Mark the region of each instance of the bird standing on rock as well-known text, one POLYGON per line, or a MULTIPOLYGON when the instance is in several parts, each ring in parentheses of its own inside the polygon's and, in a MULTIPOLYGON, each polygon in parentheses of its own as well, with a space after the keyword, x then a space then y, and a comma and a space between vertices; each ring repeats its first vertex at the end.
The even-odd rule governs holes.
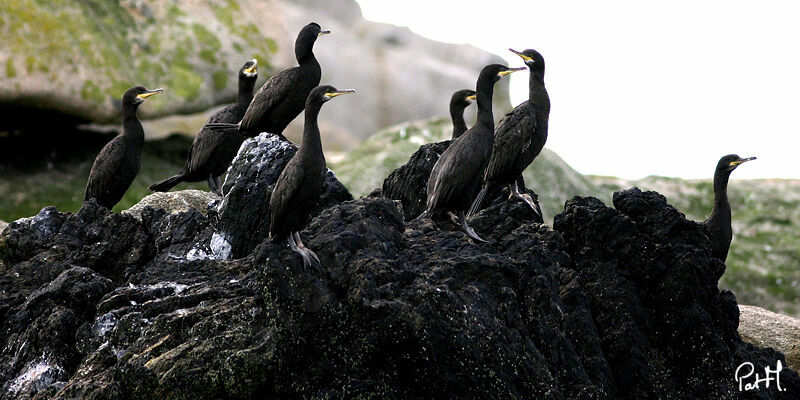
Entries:
POLYGON ((465 108, 468 106, 476 99, 476 92, 472 90, 466 89, 457 91, 452 95, 449 107, 453 128, 452 139, 456 139, 462 135, 467 129, 466 123, 463 116, 465 108))
POLYGON ((337 90, 334 86, 324 85, 311 90, 305 105, 305 121, 303 137, 300 147, 282 171, 269 200, 270 208, 270 241, 279 242, 288 238, 290 247, 302 257, 305 269, 310 265, 313 258, 319 265, 319 259, 313 251, 305 247, 298 233, 305 225, 322 192, 327 169, 322 147, 318 122, 318 115, 324 102, 340 95, 354 93, 354 90, 337 90))
POLYGON ((86 189, 84 201, 94 198, 98 204, 110 210, 120 201, 134 180, 140 168, 142 147, 144 143, 144 130, 136 114, 140 104, 153 95, 164 91, 160 88, 149 90, 141 86, 136 86, 127 90, 123 96, 122 101, 123 131, 104 146, 96 158, 91 169, 86 189))
POLYGON ((299 66, 284 70, 272 76, 261 88, 253 99, 239 124, 210 124, 206 126, 213 130, 236 131, 246 136, 254 137, 263 132, 268 132, 279 136, 284 139, 283 132, 288 124, 297 117, 304 107, 307 98, 311 90, 319 84, 321 77, 321 68, 313 52, 313 46, 319 36, 331 33, 326 30, 321 30, 320 25, 312 22, 304 27, 298 35, 295 44, 295 54, 299 66))
POLYGON ((713 181, 714 197, 714 203, 711 215, 702 223, 709 229, 711 234, 712 246, 712 256, 718 258, 725 263, 733 236, 731 224, 731 210, 727 195, 727 186, 731 172, 743 163, 756 159, 756 157, 742 158, 735 154, 730 154, 722 157, 719 161, 716 168, 713 181))
POLYGON ((550 100, 544 84, 545 65, 543 57, 535 50, 529 49, 519 52, 510 48, 509 50, 521 57, 530 70, 529 81, 529 99, 516 107, 500 120, 495 131, 495 140, 490 160, 483 176, 483 187, 470 208, 469 216, 479 211, 488 189, 495 185, 507 185, 509 189, 509 199, 516 197, 528 204, 539 215, 539 210, 531 197, 526 193, 520 193, 518 181, 522 173, 542 150, 547 139, 550 107, 550 100))
POLYGON ((427 182, 427 198, 426 211, 417 219, 435 215, 441 211, 456 212, 458 221, 465 233, 474 240, 485 242, 467 225, 464 213, 470 206, 473 196, 481 182, 481 177, 490 157, 494 140, 494 123, 492 111, 492 100, 495 83, 502 77, 524 68, 510 68, 497 64, 492 64, 483 68, 477 80, 476 93, 478 108, 477 122, 458 139, 452 143, 436 162, 427 182))
MULTIPOLYGON (((219 178, 227 169, 244 140, 244 136, 236 132, 214 131, 204 126, 195 138, 189 151, 186 164, 179 174, 155 183, 148 188, 152 191, 165 192, 181 182, 198 182, 207 179, 210 189, 214 192, 221 195, 221 187, 219 178)), ((238 98, 237 103, 227 106, 210 117, 207 123, 238 123, 244 115, 253 97, 254 86, 258 77, 257 68, 257 59, 246 61, 239 71, 238 76, 238 98)))

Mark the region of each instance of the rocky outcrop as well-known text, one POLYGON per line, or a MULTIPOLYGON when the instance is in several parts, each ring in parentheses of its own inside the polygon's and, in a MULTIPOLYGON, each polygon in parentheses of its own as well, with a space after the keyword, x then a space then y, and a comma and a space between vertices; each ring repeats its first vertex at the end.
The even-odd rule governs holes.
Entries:
POLYGON ((738 331, 744 341, 760 347, 770 347, 784 354, 786 358, 786 364, 790 368, 800 372, 800 320, 772 312, 755 306, 739 305, 740 319, 738 331))
MULTIPOLYGON (((0 129, 22 123, 28 130, 33 122, 52 122, 54 118, 30 118, 32 110, 49 110, 84 121, 116 124, 119 116, 118 102, 126 88, 137 84, 168 89, 163 95, 155 97, 140 112, 144 118, 199 112, 215 105, 235 101, 237 87, 235 73, 245 59, 258 58, 260 71, 259 85, 274 72, 295 65, 293 49, 296 33, 306 24, 314 20, 334 33, 320 40, 315 49, 323 69, 323 82, 356 89, 359 95, 322 114, 319 122, 329 137, 325 145, 348 149, 378 129, 407 120, 447 114, 448 101, 453 91, 472 87, 482 66, 503 59, 470 46, 445 44, 423 38, 404 28, 365 21, 354 0, 338 0, 321 5, 317 2, 284 0, 269 2, 254 0, 199 2, 132 1, 100 2, 70 1, 43 4, 22 0, 10 0, 0 3, 0 79, 0 129)), ((194 135, 199 129, 202 119, 189 126, 172 122, 148 125, 147 135, 161 137, 177 128, 194 135)), ((500 111, 510 108, 507 82, 498 83, 496 105, 500 111)), ((302 131, 302 118, 289 127, 288 136, 298 140, 302 131)))
MULTIPOLYGON (((469 223, 488 243, 472 245, 452 222, 416 221, 405 225, 399 203, 376 196, 331 203, 301 233, 306 244, 321 257, 321 269, 304 271, 301 259, 284 245, 261 241, 252 252, 229 259, 213 212, 206 216, 194 209, 174 214, 144 206, 140 221, 129 214, 113 214, 89 201, 76 215, 46 208, 38 216, 13 222, 0 237, 0 398, 234 398, 271 397, 458 398, 462 397, 638 399, 642 398, 791 399, 800 391, 800 376, 787 368, 780 373, 781 392, 773 386, 740 392, 733 377, 736 366, 747 360, 758 370, 786 361, 783 354, 743 342, 737 332, 739 314, 733 294, 716 287, 726 265, 711 257, 706 231, 673 208, 659 194, 632 189, 614 194, 614 209, 591 197, 570 199, 552 228, 532 221, 528 206, 513 201, 492 205, 472 218, 469 223)), ((221 217, 239 186, 275 184, 265 181, 270 169, 260 169, 264 174, 231 173, 228 198, 216 207, 221 217)), ((262 137, 252 145, 289 152, 288 148, 262 137)), ((237 203, 244 208, 260 206, 253 201, 237 203)))

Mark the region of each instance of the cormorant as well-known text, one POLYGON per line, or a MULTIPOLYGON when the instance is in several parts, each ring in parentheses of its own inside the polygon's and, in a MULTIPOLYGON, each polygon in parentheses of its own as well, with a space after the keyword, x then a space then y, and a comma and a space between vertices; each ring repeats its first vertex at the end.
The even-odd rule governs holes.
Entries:
POLYGON ((709 230, 711 234, 712 246, 712 256, 718 258, 725 263, 727 256, 732 238, 731 217, 731 210, 727 195, 727 188, 728 182, 731 172, 741 164, 748 161, 755 160, 757 157, 742 158, 734 154, 730 154, 722 157, 719 161, 716 168, 713 181, 714 195, 714 202, 713 209, 710 215, 703 223, 709 230))
POLYGON ((510 68, 497 64, 492 64, 483 68, 478 78, 476 87, 478 110, 477 122, 457 140, 453 141, 436 162, 427 182, 427 200, 426 211, 422 213, 418 219, 445 211, 457 213, 458 221, 465 233, 474 240, 483 241, 467 224, 464 213, 469 207, 474 194, 481 182, 481 174, 486 167, 491 153, 494 139, 494 123, 492 111, 492 100, 494 85, 501 77, 525 68, 510 68))
POLYGON ((86 189, 84 201, 94 198, 98 204, 110 209, 119 202, 135 178, 140 168, 142 147, 144 143, 144 131, 137 117, 136 113, 139 106, 145 99, 157 93, 164 92, 161 88, 149 90, 141 86, 137 86, 127 90, 123 96, 122 101, 123 131, 104 146, 95 160, 91 169, 86 189))
POLYGON ((450 108, 450 113, 453 125, 453 130, 452 139, 456 139, 462 135, 467 129, 463 114, 466 107, 469 106, 476 97, 475 91, 467 89, 457 91, 452 95, 449 108, 450 108))
POLYGON ((323 103, 337 96, 354 92, 354 90, 338 90, 332 86, 322 85, 313 89, 309 95, 305 104, 305 121, 303 137, 299 149, 287 164, 281 173, 269 200, 270 208, 270 241, 279 242, 288 238, 290 247, 303 258, 304 268, 310 264, 312 259, 319 263, 317 255, 302 243, 299 232, 305 225, 322 191, 327 169, 322 147, 317 119, 323 103))
POLYGON ((543 57, 536 50, 528 49, 520 52, 508 49, 522 58, 530 70, 529 81, 529 99, 516 107, 500 120, 495 131, 495 141, 490 160, 483 176, 483 186, 469 211, 470 216, 478 211, 489 188, 495 185, 507 185, 510 193, 509 198, 516 197, 528 204, 536 214, 540 213, 530 195, 526 193, 520 193, 518 180, 522 173, 542 150, 547 139, 550 102, 544 83, 545 66, 543 57))
MULTIPOLYGON (((197 182, 208 179, 209 188, 214 192, 222 196, 219 178, 227 169, 232 160, 236 155, 244 137, 237 132, 214 131, 204 126, 196 136, 189 151, 186 164, 179 174, 155 183, 148 188, 152 191, 165 192, 181 182, 197 182)), ((254 86, 258 77, 257 68, 257 59, 246 61, 238 73, 238 80, 239 86, 237 103, 227 106, 210 117, 206 123, 238 123, 244 115, 253 97, 254 86)))
POLYGON ((304 27, 298 35, 295 44, 295 55, 300 67, 295 67, 284 70, 272 76, 261 88, 255 96, 239 124, 209 124, 208 127, 215 130, 235 130, 246 136, 256 136, 262 132, 269 132, 285 139, 282 134, 287 125, 302 111, 307 98, 311 90, 319 84, 321 76, 321 68, 313 52, 313 46, 318 36, 331 33, 328 30, 323 31, 318 24, 312 22, 304 27))

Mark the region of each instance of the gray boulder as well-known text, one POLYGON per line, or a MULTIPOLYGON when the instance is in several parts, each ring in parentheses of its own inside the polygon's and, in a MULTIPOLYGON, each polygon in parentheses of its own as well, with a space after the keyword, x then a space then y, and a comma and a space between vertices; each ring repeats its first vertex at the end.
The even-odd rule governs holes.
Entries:
POLYGON ((162 209, 169 214, 175 214, 194 209, 205 215, 207 212, 208 204, 220 197, 211 192, 191 189, 171 192, 153 193, 143 198, 140 202, 128 209, 121 212, 130 214, 141 221, 142 213, 145 207, 152 207, 158 209, 162 209))
POLYGON ((784 354, 787 366, 796 371, 800 371, 800 320, 772 312, 759 307, 744 305, 738 305, 740 314, 738 330, 743 340, 759 347, 770 347, 784 354))

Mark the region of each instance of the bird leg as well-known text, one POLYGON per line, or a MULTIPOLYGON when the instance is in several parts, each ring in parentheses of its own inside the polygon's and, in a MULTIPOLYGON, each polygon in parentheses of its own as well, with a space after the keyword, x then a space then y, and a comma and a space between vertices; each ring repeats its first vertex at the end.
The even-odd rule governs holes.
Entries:
POLYGON ((213 177, 214 183, 215 181, 216 190, 215 192, 219 195, 223 197, 222 184, 218 175, 217 177, 213 177))
POLYGON ((294 237, 294 241, 299 250, 305 254, 304 259, 304 267, 306 267, 306 261, 307 257, 309 265, 311 259, 315 260, 318 265, 322 265, 317 255, 311 250, 304 246, 302 242, 300 237, 299 232, 294 232, 290 235, 294 237))
POLYGON ((294 233, 289 235, 288 242, 291 249, 302 257, 303 261, 303 265, 304 271, 307 270, 308 266, 311 264, 310 257, 307 253, 298 246, 295 240, 294 233))
POLYGON ((487 241, 478 236, 472 228, 467 225, 466 219, 464 215, 464 211, 460 210, 458 213, 458 221, 460 224, 462 229, 467 235, 469 237, 474 240, 481 242, 486 243, 487 241))
POLYGON ((207 180, 209 188, 213 193, 218 194, 219 194, 219 190, 217 186, 217 182, 215 180, 213 176, 209 175, 208 179, 207 180))
POLYGON ((447 214, 451 219, 451 221, 455 224, 460 224, 460 222, 458 218, 452 211, 448 211, 447 214))
POLYGON ((508 185, 510 193, 509 198, 515 197, 521 200, 530 206, 534 213, 541 216, 540 212, 538 211, 534 201, 529 194, 525 193, 520 193, 518 187, 517 181, 515 181, 508 185))

